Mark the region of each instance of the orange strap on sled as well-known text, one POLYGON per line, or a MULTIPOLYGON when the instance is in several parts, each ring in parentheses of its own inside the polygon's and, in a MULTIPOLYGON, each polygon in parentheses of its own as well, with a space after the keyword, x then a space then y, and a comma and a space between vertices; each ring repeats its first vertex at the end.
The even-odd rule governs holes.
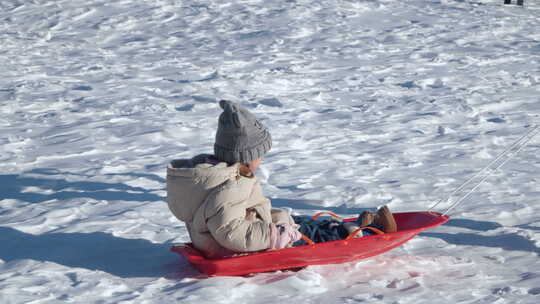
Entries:
MULTIPOLYGON (((339 221, 341 221, 341 218, 337 215, 334 213, 330 211, 321 211, 312 216, 311 218, 315 220, 316 219, 321 216, 327 214, 331 216, 335 219, 339 221)), ((305 241, 308 243, 306 244, 312 245, 316 243, 307 236, 303 234, 301 234, 301 238, 305 241)))
MULTIPOLYGON (((348 240, 354 237, 360 232, 365 229, 370 230, 378 235, 380 235, 384 234, 384 232, 374 227, 361 227, 355 230, 346 237, 345 240, 348 240)), ((303 234, 302 233, 301 237, 303 240, 307 242, 307 244, 312 245, 316 243, 313 241, 307 236, 303 234)))
POLYGON ((301 234, 302 239, 305 241, 310 245, 312 245, 316 243, 310 239, 310 238, 303 234, 301 234))
POLYGON ((312 219, 316 219, 321 216, 327 214, 331 216, 336 219, 336 220, 341 221, 341 218, 337 215, 334 213, 330 211, 321 211, 312 216, 312 219))
MULTIPOLYGON (((362 227, 358 228, 349 234, 345 239, 346 240, 350 239, 356 236, 361 231, 366 229, 371 231, 378 235, 380 235, 384 234, 384 232, 374 227, 365 226, 367 227, 362 227)), ((339 221, 342 221, 341 217, 330 211, 321 211, 312 216, 312 219, 316 219, 321 216, 326 214, 331 216, 335 219, 339 221)), ((314 244, 316 243, 307 236, 303 234, 300 237, 310 245, 314 244)))
POLYGON ((370 227, 366 226, 367 227, 361 227, 355 230, 351 233, 345 238, 347 240, 352 238, 356 236, 356 234, 357 234, 363 230, 366 229, 370 230, 378 235, 384 234, 384 232, 374 227, 370 227))

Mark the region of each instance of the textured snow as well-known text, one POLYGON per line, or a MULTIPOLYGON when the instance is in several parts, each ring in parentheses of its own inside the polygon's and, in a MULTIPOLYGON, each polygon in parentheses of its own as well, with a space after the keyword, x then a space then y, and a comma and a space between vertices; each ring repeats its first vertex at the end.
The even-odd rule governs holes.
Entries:
POLYGON ((540 2, 529 0, 524 7, 502 5, 503 0, 322 0, 270 1, 0 0, 0 303, 272 303, 285 301, 308 303, 539 303, 540 295, 540 153, 540 137, 535 139, 451 213, 453 219, 443 226, 426 232, 396 250, 367 260, 336 265, 312 266, 296 272, 273 272, 244 277, 203 277, 168 247, 190 240, 184 225, 171 215, 165 203, 165 166, 169 160, 211 151, 222 97, 236 100, 254 112, 270 129, 275 143, 259 172, 265 193, 277 207, 290 207, 302 215, 326 209, 350 218, 363 209, 388 204, 393 211, 424 210, 453 190, 540 121, 540 2))

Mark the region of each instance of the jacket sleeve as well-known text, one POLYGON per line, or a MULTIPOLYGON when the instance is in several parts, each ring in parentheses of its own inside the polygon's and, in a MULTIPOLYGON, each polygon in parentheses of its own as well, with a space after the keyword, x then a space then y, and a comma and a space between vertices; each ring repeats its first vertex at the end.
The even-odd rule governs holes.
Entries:
POLYGON ((272 208, 271 211, 272 222, 277 225, 282 224, 288 224, 293 225, 295 224, 294 220, 285 209, 276 208, 272 208))
MULTIPOLYGON (((241 202, 230 202, 226 201, 219 204, 219 208, 214 209, 213 212, 207 212, 207 227, 214 239, 222 246, 230 250, 237 252, 252 252, 270 248, 271 228, 271 223, 258 220, 247 220, 245 205, 241 202)), ((220 193, 209 198, 218 202, 224 198, 220 193)), ((217 206, 213 202, 209 202, 209 206, 217 206)))

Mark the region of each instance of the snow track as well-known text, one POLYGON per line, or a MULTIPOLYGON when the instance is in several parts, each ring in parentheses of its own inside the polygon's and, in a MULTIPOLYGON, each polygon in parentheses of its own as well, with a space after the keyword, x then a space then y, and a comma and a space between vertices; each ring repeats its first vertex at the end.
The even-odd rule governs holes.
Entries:
POLYGON ((326 209, 344 216, 355 216, 359 211, 386 203, 395 211, 425 210, 480 169, 540 120, 540 3, 530 0, 522 7, 502 4, 502 0, 387 0, 207 1, 0 0, 0 245, 0 303, 273 303, 280 301, 316 303, 538 303, 540 292, 539 141, 538 137, 463 203, 447 225, 422 234, 398 249, 368 260, 346 264, 309 267, 297 272, 264 273, 249 277, 201 279, 196 271, 168 249, 170 245, 190 240, 184 225, 172 216, 165 205, 165 166, 169 160, 211 151, 219 110, 217 99, 235 99, 256 113, 270 129, 275 142, 260 171, 264 191, 278 207, 290 207, 303 215, 326 209))

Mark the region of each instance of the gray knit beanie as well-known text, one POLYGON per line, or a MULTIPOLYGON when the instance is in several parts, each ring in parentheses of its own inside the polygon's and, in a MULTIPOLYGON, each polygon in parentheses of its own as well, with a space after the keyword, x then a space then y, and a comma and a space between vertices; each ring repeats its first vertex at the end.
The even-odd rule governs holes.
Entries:
POLYGON ((271 137, 268 131, 256 118, 256 117, 245 108, 238 104, 227 100, 221 100, 219 103, 223 111, 219 118, 218 128, 214 146, 214 151, 215 157, 230 164, 239 162, 242 163, 248 163, 256 159, 261 157, 270 150, 272 143, 271 137))

